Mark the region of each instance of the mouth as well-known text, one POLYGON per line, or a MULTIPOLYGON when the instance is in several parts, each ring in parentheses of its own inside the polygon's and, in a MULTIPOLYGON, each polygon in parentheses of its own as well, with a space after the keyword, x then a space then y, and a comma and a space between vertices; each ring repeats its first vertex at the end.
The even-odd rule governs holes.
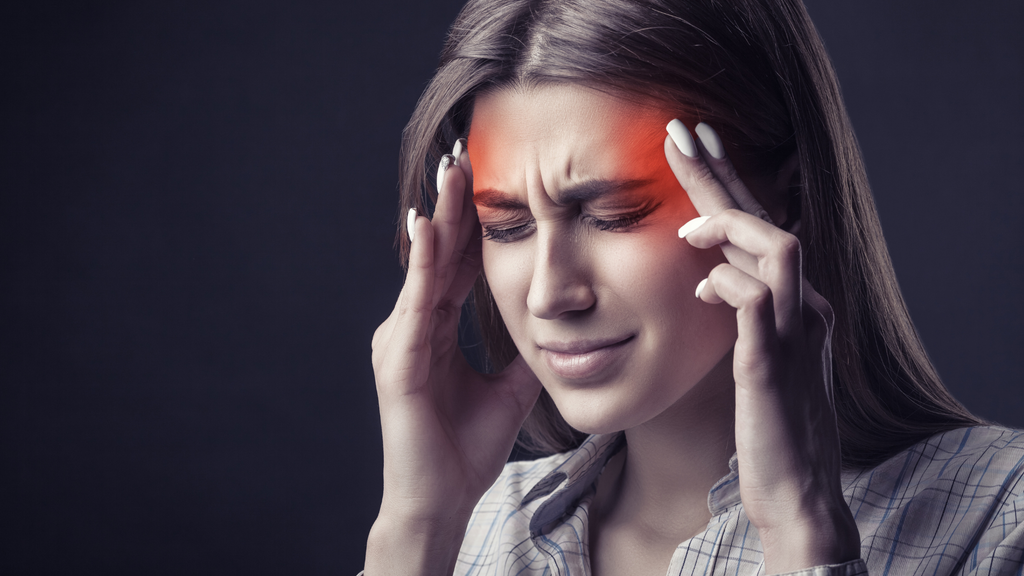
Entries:
POLYGON ((625 355, 626 346, 634 339, 634 334, 624 338, 616 338, 600 340, 581 340, 565 342, 552 342, 539 345, 542 357, 550 370, 556 375, 566 380, 581 380, 591 378, 600 374, 625 355))

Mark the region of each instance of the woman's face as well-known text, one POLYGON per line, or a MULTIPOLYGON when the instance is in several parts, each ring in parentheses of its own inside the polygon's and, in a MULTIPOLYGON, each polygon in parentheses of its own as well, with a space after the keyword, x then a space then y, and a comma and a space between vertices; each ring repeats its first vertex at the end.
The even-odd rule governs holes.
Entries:
POLYGON ((735 313, 729 306, 706 304, 694 297, 695 286, 724 258, 718 249, 699 251, 678 238, 677 228, 698 215, 667 164, 664 153, 665 125, 673 116, 579 86, 563 84, 485 94, 476 99, 468 146, 474 173, 474 199, 483 231, 483 266, 497 306, 518 349, 552 397, 564 417, 574 428, 591 433, 624 430, 651 420, 684 397, 727 354, 736 338, 735 313))

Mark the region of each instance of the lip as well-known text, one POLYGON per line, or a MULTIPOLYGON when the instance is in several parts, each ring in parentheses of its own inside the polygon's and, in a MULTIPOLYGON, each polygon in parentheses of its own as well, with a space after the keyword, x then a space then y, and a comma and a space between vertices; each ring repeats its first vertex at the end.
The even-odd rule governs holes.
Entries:
POLYGON ((565 342, 554 342, 537 345, 541 350, 544 360, 550 370, 559 377, 570 380, 580 380, 593 377, 605 370, 624 355, 626 345, 632 341, 635 336, 631 335, 624 338, 616 338, 597 340, 580 340, 565 342))

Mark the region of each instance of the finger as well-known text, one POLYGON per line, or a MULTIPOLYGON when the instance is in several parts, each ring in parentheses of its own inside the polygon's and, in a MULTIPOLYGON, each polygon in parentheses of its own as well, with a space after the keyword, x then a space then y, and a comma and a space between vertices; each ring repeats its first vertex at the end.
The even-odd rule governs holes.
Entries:
POLYGON ((428 343, 428 333, 433 307, 434 263, 433 258, 433 228, 427 218, 420 216, 412 220, 413 235, 414 239, 411 246, 408 270, 400 299, 400 307, 393 333, 397 338, 395 343, 402 351, 415 352, 428 343))
MULTIPOLYGON (((403 286, 396 300, 396 303, 388 317, 375 334, 374 341, 372 345, 375 350, 378 349, 377 341, 390 342, 399 317, 404 309, 407 298, 408 291, 404 283, 403 286)), ((414 207, 408 211, 406 219, 406 230, 410 245, 410 262, 407 264, 411 266, 412 248, 418 215, 416 209, 414 207)), ((408 269, 407 271, 406 283, 408 280, 408 269)))
POLYGON ((460 139, 452 152, 459 152, 457 170, 461 172, 464 182, 462 186, 454 186, 453 195, 457 193, 461 199, 461 216, 455 248, 449 256, 447 273, 448 281, 440 298, 439 303, 461 306, 466 298, 480 268, 480 227, 472 197, 472 180, 468 154, 463 145, 464 140, 460 139))
POLYGON ((720 264, 712 270, 697 297, 708 303, 725 302, 737 310, 737 342, 734 357, 747 370, 750 377, 770 379, 773 359, 777 354, 779 339, 777 335, 772 292, 764 283, 729 264, 720 264))
POLYGON ((450 263, 457 244, 463 212, 462 189, 464 182, 461 170, 454 166, 454 156, 446 154, 442 158, 437 169, 437 184, 438 196, 431 224, 434 231, 434 261, 438 264, 435 268, 434 297, 434 305, 441 298, 450 282, 450 263))
POLYGON ((668 136, 665 143, 666 158, 676 178, 701 216, 711 216, 727 209, 740 207, 717 178, 700 154, 693 139, 685 125, 678 120, 673 120, 667 126, 668 136))
POLYGON ((475 232, 475 236, 471 237, 465 248, 462 252, 458 267, 455 272, 451 283, 445 295, 439 302, 439 306, 454 306, 461 307, 472 288, 482 266, 481 249, 481 235, 478 227, 475 232))
POLYGON ((737 257, 732 251, 726 254, 730 264, 767 285, 773 295, 776 328, 785 336, 795 334, 802 326, 802 293, 801 252, 799 240, 794 236, 752 215, 736 210, 727 210, 709 219, 685 235, 686 240, 696 247, 704 249, 727 242, 736 250, 750 257, 737 257))
POLYGON ((468 140, 465 138, 461 138, 456 141, 456 145, 453 149, 453 155, 456 160, 456 165, 462 168, 467 180, 467 189, 472 190, 472 181, 473 177, 472 168, 469 159, 468 140))
POLYGON ((768 213, 753 195, 739 176, 733 164, 726 154, 723 142, 715 130, 706 123, 701 122, 696 126, 697 144, 703 158, 712 172, 741 210, 770 223, 774 223, 768 213))
POLYGON ((456 158, 456 164, 462 172, 465 182, 463 189, 463 218, 458 245, 462 246, 471 236, 479 234, 480 227, 476 214, 476 208, 473 202, 473 175, 466 138, 458 139, 453 152, 456 158))
POLYGON ((458 152, 457 163, 464 179, 461 196, 462 200, 462 219, 457 246, 469 249, 467 245, 473 238, 480 237, 480 226, 476 212, 476 207, 473 201, 473 174, 468 151, 465 147, 466 139, 458 139, 454 152, 458 152))

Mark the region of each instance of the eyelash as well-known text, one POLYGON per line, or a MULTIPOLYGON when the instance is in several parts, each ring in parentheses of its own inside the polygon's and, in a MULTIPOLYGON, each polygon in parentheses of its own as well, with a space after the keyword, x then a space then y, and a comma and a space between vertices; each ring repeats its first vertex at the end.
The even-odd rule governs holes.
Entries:
MULTIPOLYGON (((652 205, 614 219, 600 219, 593 216, 581 216, 582 219, 601 231, 614 231, 632 227, 638 224, 652 212, 658 205, 652 205)), ((482 236, 484 239, 502 243, 512 242, 526 235, 535 225, 534 220, 521 225, 508 228, 502 228, 484 227, 484 232, 482 236)))

